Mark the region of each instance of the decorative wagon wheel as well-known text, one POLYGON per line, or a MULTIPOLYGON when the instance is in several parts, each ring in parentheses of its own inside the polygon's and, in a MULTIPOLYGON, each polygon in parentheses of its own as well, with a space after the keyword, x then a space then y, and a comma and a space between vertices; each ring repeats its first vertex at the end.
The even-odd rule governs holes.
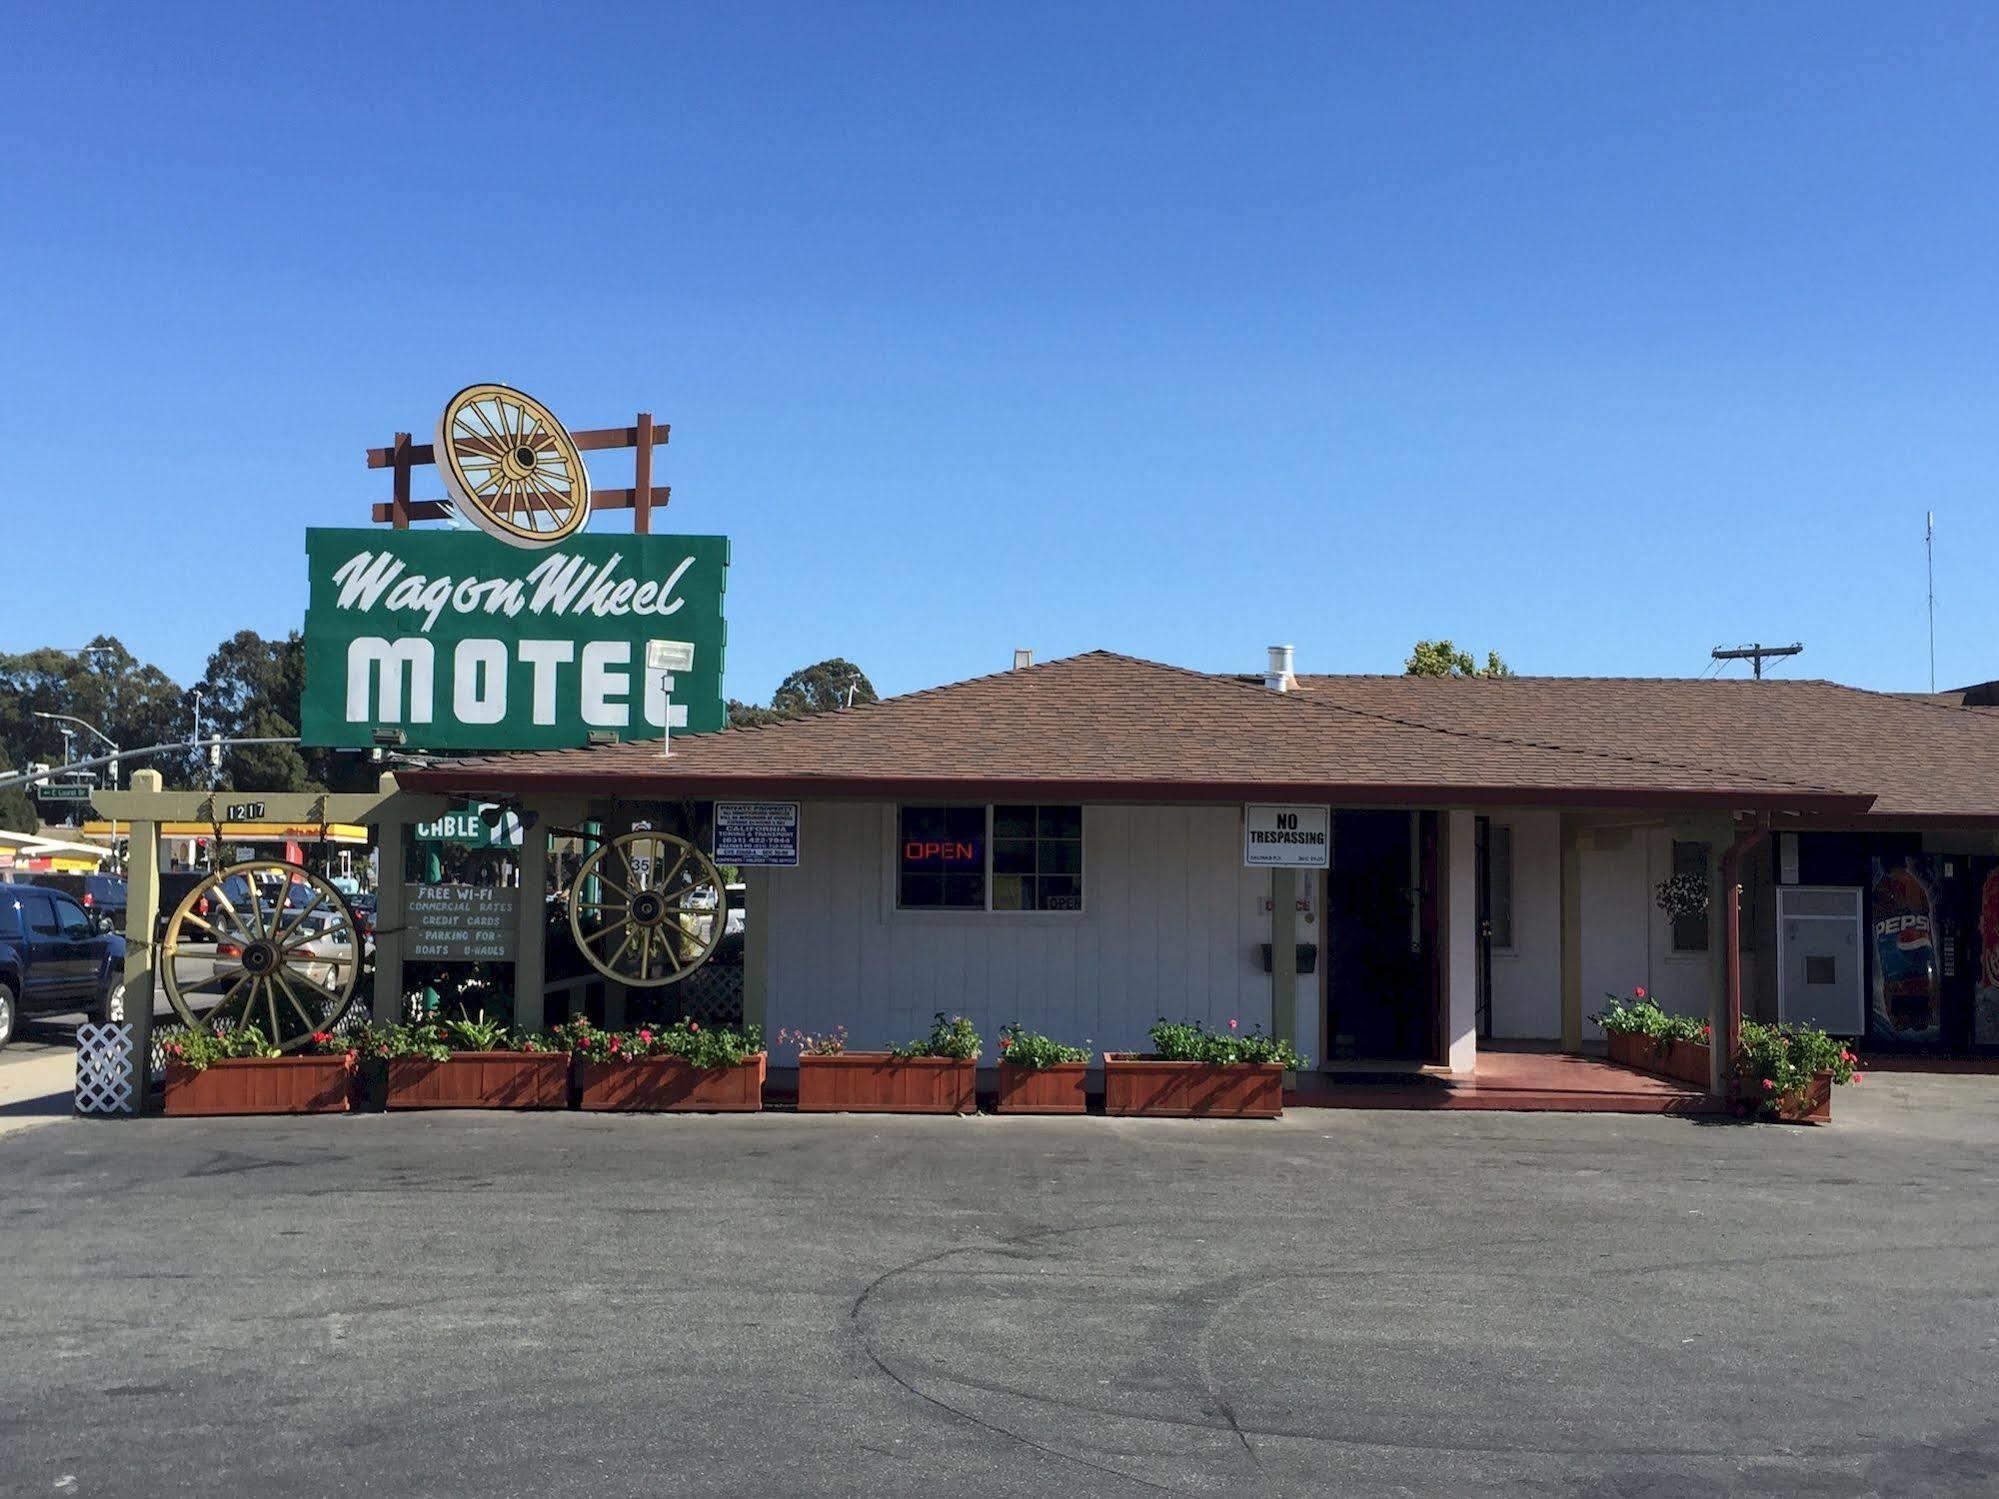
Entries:
POLYGON ((537 549, 552 546, 582 529, 589 519, 592 491, 577 444, 556 417, 532 397, 503 385, 490 383, 471 386, 454 396, 438 419, 433 454, 449 494, 462 514, 491 535, 518 546, 537 549))
POLYGON ((159 956, 169 1000, 185 1024, 215 1030, 255 1025, 283 1051, 302 1047, 313 1032, 330 1030, 352 1004, 360 966, 360 942, 350 909, 332 884, 298 865, 280 861, 252 861, 213 871, 184 896, 166 925, 159 956), (324 912, 333 918, 320 926, 313 919, 324 912))
POLYGON ((570 926, 580 952, 593 968, 607 977, 630 986, 659 987, 684 979, 710 958, 725 932, 727 905, 722 876, 707 856, 685 839, 657 832, 633 832, 614 838, 591 853, 581 865, 569 891, 570 926))

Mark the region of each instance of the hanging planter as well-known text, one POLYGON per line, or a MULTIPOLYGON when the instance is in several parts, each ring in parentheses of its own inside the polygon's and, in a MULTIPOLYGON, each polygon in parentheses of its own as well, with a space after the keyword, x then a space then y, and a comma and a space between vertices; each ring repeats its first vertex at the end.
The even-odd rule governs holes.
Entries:
POLYGON ((1655 891, 1655 904, 1671 919, 1704 915, 1709 908, 1709 886, 1705 877, 1689 872, 1668 877, 1660 882, 1655 891))

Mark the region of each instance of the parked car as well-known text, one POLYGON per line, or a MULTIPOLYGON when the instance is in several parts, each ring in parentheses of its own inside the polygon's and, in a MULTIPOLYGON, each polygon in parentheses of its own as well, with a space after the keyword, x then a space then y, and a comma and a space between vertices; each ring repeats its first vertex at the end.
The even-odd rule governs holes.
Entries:
POLYGON ((107 916, 115 928, 123 930, 128 902, 126 877, 120 875, 61 873, 32 873, 19 877, 23 882, 62 892, 92 914, 107 916))
POLYGON ((80 1012, 97 1021, 107 1018, 115 998, 122 993, 125 939, 92 917, 68 894, 29 883, 0 885, 0 1048, 11 1039, 21 1020, 28 1016, 80 1012))

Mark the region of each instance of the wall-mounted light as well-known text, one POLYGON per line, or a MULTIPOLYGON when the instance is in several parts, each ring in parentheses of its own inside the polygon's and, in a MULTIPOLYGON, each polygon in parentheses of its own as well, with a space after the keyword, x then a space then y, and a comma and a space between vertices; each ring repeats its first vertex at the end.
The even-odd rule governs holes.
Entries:
POLYGON ((377 727, 372 732, 373 743, 379 746, 402 746, 408 741, 405 731, 398 727, 377 727))

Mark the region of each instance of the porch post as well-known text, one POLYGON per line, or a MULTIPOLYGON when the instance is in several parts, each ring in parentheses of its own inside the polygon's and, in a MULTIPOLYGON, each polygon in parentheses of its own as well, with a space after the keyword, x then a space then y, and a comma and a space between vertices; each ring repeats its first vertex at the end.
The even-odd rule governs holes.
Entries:
POLYGON ((1582 1050, 1582 934, 1581 821, 1575 814, 1563 813, 1560 817, 1560 1008, 1561 1050, 1575 1055, 1582 1050))
POLYGON ((1290 868, 1273 868, 1271 872, 1271 909, 1270 938, 1272 945, 1271 981, 1272 985, 1271 1035, 1297 1045, 1297 964, 1296 905, 1297 871, 1290 868))
MULTIPOLYGON (((393 802, 376 826, 378 877, 373 1008, 373 1019, 384 1024, 402 1020, 404 957, 407 904, 405 871, 408 828, 393 802)), ((393 774, 383 774, 377 785, 384 794, 395 793, 397 786, 393 774)))
MULTIPOLYGON (((130 856, 127 860, 128 896, 125 931, 126 944, 122 1017, 132 1038, 133 1074, 132 1113, 145 1114, 150 1104, 150 1070, 153 1030, 159 897, 159 857, 158 820, 148 818, 131 821, 130 856)), ((164 781, 158 769, 138 769, 130 778, 131 791, 159 794, 164 781)), ((116 1017, 107 1014, 101 1018, 107 1022, 116 1017)))
MULTIPOLYGON (((545 959, 546 895, 550 823, 545 811, 524 831, 519 860, 520 881, 515 976, 514 1025, 524 1031, 541 1030, 545 1023, 545 959)), ((542 811, 532 803, 526 803, 523 810, 542 811)))
POLYGON ((1442 857, 1444 964, 1446 999, 1446 1050, 1450 1071, 1469 1074, 1476 1069, 1478 960, 1475 814, 1468 810, 1454 810, 1442 815, 1445 824, 1442 857))
POLYGON ((744 885, 743 1024, 763 1027, 768 1025, 770 884, 774 872, 769 869, 752 867, 743 870, 744 885))

